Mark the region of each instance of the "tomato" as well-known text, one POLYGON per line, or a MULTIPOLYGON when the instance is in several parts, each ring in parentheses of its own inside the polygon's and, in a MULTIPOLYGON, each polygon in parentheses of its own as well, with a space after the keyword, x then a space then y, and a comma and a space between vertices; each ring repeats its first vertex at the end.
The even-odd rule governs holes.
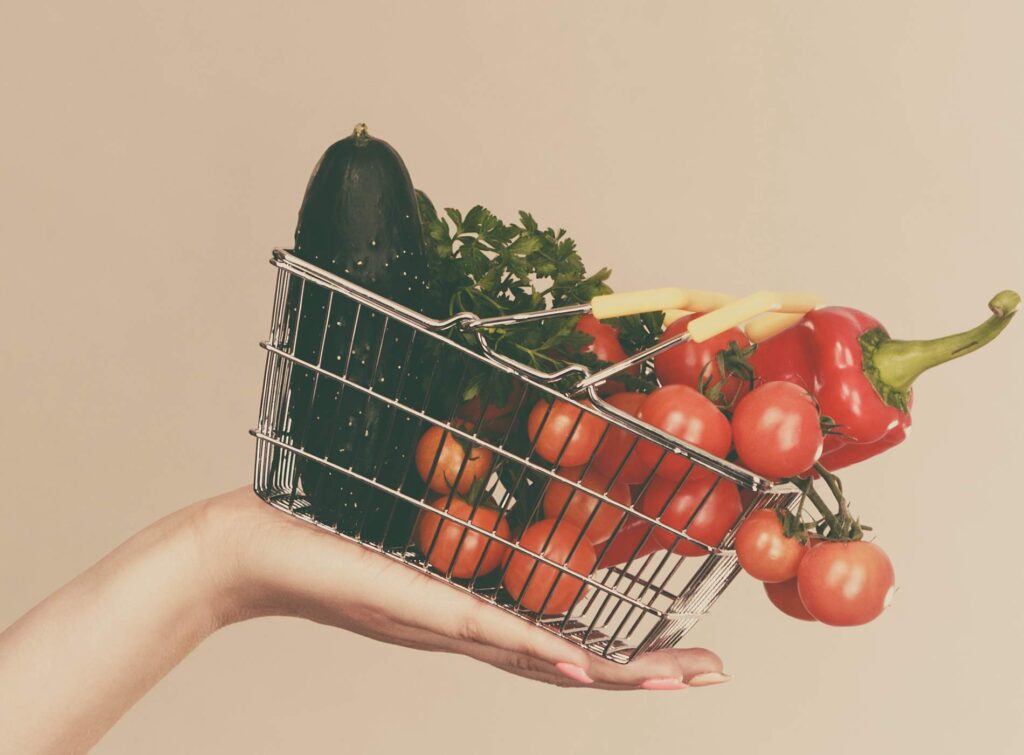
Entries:
MULTIPOLYGON (((594 467, 609 476, 616 476, 616 480, 631 484, 642 482, 647 476, 649 468, 640 457, 639 450, 640 443, 635 435, 629 431, 612 425, 597 449, 594 467)), ((607 398, 608 403, 636 417, 640 406, 648 397, 644 394, 633 392, 621 392, 607 398)))
MULTIPOLYGON (((739 519, 743 510, 739 492, 735 484, 712 477, 690 478, 680 486, 675 482, 658 476, 647 486, 638 503, 638 508, 645 514, 653 518, 659 518, 663 524, 681 531, 698 541, 712 547, 719 545, 724 537, 739 519)), ((706 549, 662 529, 657 529, 654 535, 665 548, 674 548, 674 553, 691 556, 707 555, 706 549)))
POLYGON ((739 561, 744 570, 753 577, 762 581, 774 583, 788 581, 796 576, 799 564, 807 548, 795 538, 786 536, 778 515, 774 510, 763 509, 753 512, 738 529, 735 542, 735 550, 739 561))
MULTIPOLYGON (((593 414, 584 411, 569 402, 557 399, 551 404, 542 398, 532 409, 528 418, 527 427, 530 440, 535 443, 536 453, 550 463, 572 467, 585 464, 596 450, 608 425, 604 420, 593 414)), ((584 406, 592 406, 589 402, 583 401, 584 406)))
POLYGON ((479 394, 475 396, 458 407, 456 414, 468 427, 493 434, 500 434, 507 430, 512 421, 524 391, 523 387, 516 385, 510 392, 507 400, 502 404, 488 403, 483 406, 479 394))
MULTIPOLYGON (((581 353, 592 353, 598 359, 605 362, 616 363, 625 359, 627 355, 620 342, 618 330, 612 326, 604 323, 590 314, 580 317, 575 329, 592 337, 593 341, 582 348, 581 353)), ((604 395, 610 395, 623 391, 625 387, 621 380, 609 380, 599 387, 599 394, 604 395)), ((639 375, 639 365, 626 371, 630 374, 639 375)))
POLYGON ((417 445, 415 457, 416 468, 430 489, 440 493, 449 493, 454 487, 457 493, 466 494, 476 480, 485 480, 489 476, 493 460, 493 453, 485 447, 475 446, 441 427, 431 427, 423 435, 417 445))
POLYGON ((802 387, 786 381, 772 381, 759 386, 741 399, 735 409, 732 421, 733 440, 740 460, 751 471, 769 478, 776 479, 797 475, 807 471, 821 456, 823 444, 819 412, 810 394, 802 387))
POLYGON ((817 620, 807 611, 800 598, 797 586, 797 581, 795 577, 784 582, 764 583, 764 589, 770 601, 782 612, 794 618, 805 621, 813 621, 817 620))
MULTIPOLYGON (((456 578, 465 579, 490 573, 505 559, 509 551, 508 546, 438 515, 428 512, 422 512, 417 521, 414 535, 416 544, 420 551, 425 554, 429 563, 437 569, 456 578)), ((509 526, 498 509, 481 505, 473 512, 473 505, 459 497, 452 497, 447 512, 461 520, 491 532, 506 540, 511 539, 509 526)), ((444 510, 448 499, 441 496, 431 503, 434 508, 444 510)))
POLYGON ((892 563, 883 550, 873 543, 864 541, 825 542, 808 550, 801 562, 797 574, 798 595, 810 614, 823 623, 838 626, 852 626, 866 623, 879 616, 893 596, 895 577, 892 563))
MULTIPOLYGON (((714 404, 695 389, 685 385, 670 385, 658 389, 650 394, 640 407, 638 418, 691 445, 696 446, 718 457, 723 457, 729 452, 731 445, 731 432, 728 420, 714 404)), ((659 464, 664 448, 649 442, 642 442, 639 446, 640 457, 649 470, 657 465, 656 474, 678 480, 695 466, 684 457, 669 452, 659 464)), ((707 476, 711 473, 699 466, 694 469, 694 475, 707 476)))
POLYGON ((665 548, 654 535, 655 528, 644 521, 634 517, 630 517, 610 540, 595 546, 600 558, 598 568, 622 565, 631 561, 635 561, 665 548))
MULTIPOLYGON (((581 491, 560 480, 551 480, 546 487, 542 500, 545 517, 555 519, 565 510, 562 519, 585 529, 587 538, 593 543, 601 543, 608 539, 626 513, 593 495, 581 491)), ((611 486, 609 478, 599 471, 591 469, 584 476, 582 467, 560 469, 559 474, 567 479, 576 481, 593 491, 628 506, 631 502, 629 486, 623 482, 617 482, 611 486)))
MULTIPOLYGON (((503 586, 513 599, 519 600, 522 608, 533 613, 543 611, 547 615, 565 613, 578 597, 585 594, 585 583, 578 578, 565 573, 526 554, 515 551, 508 560, 502 579, 503 586)), ((553 519, 545 519, 531 525, 524 532, 519 542, 522 548, 564 566, 576 574, 589 576, 596 564, 596 552, 577 525, 563 521, 558 523, 553 519)))
MULTIPOLYGON (((717 364, 717 354, 734 342, 741 348, 749 347, 750 343, 744 332, 738 328, 731 328, 703 342, 687 341, 658 354, 654 358, 655 373, 662 385, 681 384, 697 389, 703 380, 710 385, 718 383, 722 376, 717 364)), ((731 376, 721 388, 723 403, 730 403, 748 390, 748 383, 737 376, 731 376)), ((693 314, 676 321, 666 329, 659 340, 663 341, 685 332, 690 321, 702 315, 693 314)))

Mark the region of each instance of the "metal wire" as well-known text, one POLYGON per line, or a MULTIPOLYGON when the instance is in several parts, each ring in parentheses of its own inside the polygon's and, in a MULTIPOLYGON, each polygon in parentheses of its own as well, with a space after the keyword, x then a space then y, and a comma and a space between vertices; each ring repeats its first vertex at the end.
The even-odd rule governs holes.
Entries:
MULTIPOLYGON (((486 334, 495 323, 464 312, 442 321, 428 318, 277 249, 272 260, 278 271, 260 407, 253 489, 271 505, 387 555, 605 657, 624 664, 641 652, 676 645, 726 588, 740 568, 731 548, 735 530, 750 511, 767 506, 795 507, 800 492, 790 485, 775 485, 735 465, 678 441, 604 401, 596 388, 617 369, 594 373, 577 364, 553 373, 543 373, 493 351, 486 334), (658 467, 672 455, 686 459, 689 467, 660 507, 663 511, 696 470, 713 479, 685 523, 676 528, 664 523, 654 505, 635 506, 652 489, 653 469, 623 497, 619 479, 629 457, 643 440, 662 449, 658 467), (629 451, 612 475, 591 475, 594 454, 571 474, 557 464, 569 449, 566 441, 550 464, 537 454, 537 447, 558 400, 563 410, 576 412, 567 440, 583 422, 601 421, 600 444, 614 429, 629 434, 629 451), (720 484, 735 484, 744 496, 743 513, 720 543, 704 543, 686 533, 720 484), (471 381, 505 380, 511 387, 506 407, 479 406, 476 416, 458 401, 471 381), (554 521, 542 543, 528 547, 519 540, 526 525, 545 517, 554 521), (449 452, 463 455, 439 493, 428 488, 449 452), (631 551, 613 556, 617 538, 629 528, 641 533, 631 551), (485 478, 476 481, 468 466, 472 457, 494 460, 485 478), (523 417, 542 400, 550 405, 535 418, 538 426, 528 434, 523 417), (593 543, 599 517, 618 517, 609 533, 593 543), (375 458, 360 459, 351 434, 359 432, 375 458), (569 516, 577 499, 593 507, 584 517, 569 516), (574 373, 581 377, 563 393, 556 387, 574 373), (432 427, 439 438, 435 449, 422 438, 432 427), (497 506, 497 515, 477 519, 483 506, 497 506), (477 337, 479 350, 464 345, 467 336, 477 337), (506 425, 496 431, 492 409, 506 425), (484 570, 489 553, 498 566, 484 570), (553 517, 544 505, 561 507, 553 517), (707 553, 695 558, 678 551, 707 553), (512 578, 525 570, 521 585, 512 578), (571 394, 584 392, 586 404, 571 394)), ((581 314, 589 307, 583 306, 501 319, 503 327, 538 318, 581 314)))

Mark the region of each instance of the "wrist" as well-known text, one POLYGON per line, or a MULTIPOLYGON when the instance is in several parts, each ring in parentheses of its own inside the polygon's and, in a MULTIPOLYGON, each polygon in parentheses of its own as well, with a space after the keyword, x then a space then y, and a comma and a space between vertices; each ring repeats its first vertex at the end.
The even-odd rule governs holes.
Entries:
POLYGON ((264 574, 266 558, 273 545, 273 524, 280 524, 272 511, 248 486, 200 502, 187 508, 189 527, 196 537, 198 553, 197 562, 202 575, 202 602, 214 629, 255 617, 282 613, 276 603, 273 579, 264 574))

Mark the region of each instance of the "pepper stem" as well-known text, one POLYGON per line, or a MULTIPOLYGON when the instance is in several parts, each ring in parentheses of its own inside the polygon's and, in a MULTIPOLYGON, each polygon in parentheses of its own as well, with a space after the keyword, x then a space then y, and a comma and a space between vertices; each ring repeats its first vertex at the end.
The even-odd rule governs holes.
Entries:
POLYGON ((908 390, 916 378, 926 370, 976 350, 996 338, 1006 326, 1020 307, 1020 295, 1008 289, 995 295, 989 303, 992 316, 976 327, 964 332, 931 340, 893 340, 879 329, 869 331, 861 337, 865 371, 872 380, 882 397, 890 404, 906 412, 908 390))

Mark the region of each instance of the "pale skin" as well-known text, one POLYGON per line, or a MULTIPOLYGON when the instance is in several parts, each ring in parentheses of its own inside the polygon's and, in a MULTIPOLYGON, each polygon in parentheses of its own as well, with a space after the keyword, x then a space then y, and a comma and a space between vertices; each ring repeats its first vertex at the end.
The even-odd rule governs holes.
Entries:
POLYGON ((245 487, 181 509, 145 529, 43 601, 0 634, 0 753, 75 753, 87 751, 140 698, 197 645, 218 629, 239 621, 273 615, 302 618, 352 631, 382 641, 419 649, 464 654, 511 673, 550 684, 611 690, 678 689, 726 682, 719 657, 704 649, 665 650, 642 655, 626 666, 603 660, 541 629, 400 564, 270 508, 245 487))

